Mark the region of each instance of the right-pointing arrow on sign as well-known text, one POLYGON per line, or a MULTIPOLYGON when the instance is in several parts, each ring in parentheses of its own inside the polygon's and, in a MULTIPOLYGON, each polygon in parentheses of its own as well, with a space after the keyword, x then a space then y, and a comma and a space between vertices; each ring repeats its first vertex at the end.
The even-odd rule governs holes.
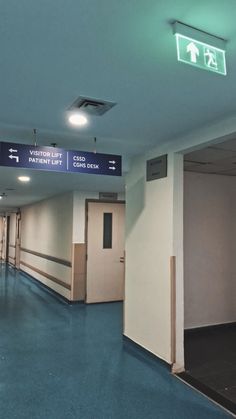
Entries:
POLYGON ((116 161, 112 160, 114 161, 109 161, 109 164, 116 164, 116 161))
POLYGON ((192 42, 187 45, 187 52, 191 53, 190 54, 190 58, 191 62, 196 63, 197 61, 197 56, 199 56, 199 50, 196 45, 192 42))
POLYGON ((109 170, 115 170, 117 169, 113 166, 109 166, 109 170))

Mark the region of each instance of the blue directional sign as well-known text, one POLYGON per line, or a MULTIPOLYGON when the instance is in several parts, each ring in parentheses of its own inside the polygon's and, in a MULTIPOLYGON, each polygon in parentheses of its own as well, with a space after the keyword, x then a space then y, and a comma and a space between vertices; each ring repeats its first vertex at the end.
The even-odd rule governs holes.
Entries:
POLYGON ((83 172, 97 174, 110 175, 121 176, 121 156, 104 154, 87 152, 73 151, 68 151, 68 172, 83 172))
POLYGON ((0 145, 0 162, 1 166, 19 167, 35 169, 44 170, 63 171, 67 171, 67 160, 66 156, 67 152, 62 149, 50 147, 38 147, 22 144, 8 143, 2 142, 0 145))
POLYGON ((0 166, 16 167, 21 168, 26 168, 40 170, 63 172, 73 172, 115 176, 121 176, 121 156, 117 155, 105 154, 79 151, 65 150, 60 148, 48 147, 41 147, 15 143, 1 142, 0 145, 0 166))

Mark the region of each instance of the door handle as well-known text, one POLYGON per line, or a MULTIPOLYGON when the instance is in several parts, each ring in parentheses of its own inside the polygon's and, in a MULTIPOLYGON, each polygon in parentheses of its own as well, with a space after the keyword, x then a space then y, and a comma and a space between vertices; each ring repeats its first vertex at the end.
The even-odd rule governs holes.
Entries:
POLYGON ((123 263, 124 263, 125 260, 124 257, 120 257, 120 262, 123 263))

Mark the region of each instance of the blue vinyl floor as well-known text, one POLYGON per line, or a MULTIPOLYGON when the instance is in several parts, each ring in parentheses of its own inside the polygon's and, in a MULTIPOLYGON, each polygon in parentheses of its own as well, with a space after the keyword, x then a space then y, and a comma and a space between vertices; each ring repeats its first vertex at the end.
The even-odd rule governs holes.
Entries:
POLYGON ((10 268, 0 265, 0 419, 7 419, 160 419, 211 419, 230 418, 229 414, 170 374, 168 368, 160 362, 153 359, 129 343, 124 343, 122 337, 122 303, 100 304, 87 306, 82 304, 70 306, 58 300, 51 294, 37 286, 34 282, 10 268))

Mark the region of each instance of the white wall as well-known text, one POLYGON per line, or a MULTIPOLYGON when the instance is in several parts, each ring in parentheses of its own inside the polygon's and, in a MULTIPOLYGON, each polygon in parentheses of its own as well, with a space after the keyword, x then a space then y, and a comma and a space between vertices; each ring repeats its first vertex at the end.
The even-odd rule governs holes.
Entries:
MULTIPOLYGON (((26 207, 22 208, 21 213, 21 247, 30 250, 72 262, 72 246, 73 202, 73 193, 68 193, 63 195, 57 196, 26 207)), ((52 276, 70 285, 72 276, 71 267, 25 252, 21 252, 21 260, 35 268, 52 276)), ((70 300, 70 291, 62 286, 54 282, 40 274, 21 264, 21 269, 27 272, 48 286, 64 296, 70 300)))
POLYGON ((236 273, 236 181, 235 177, 185 172, 184 201, 184 276, 185 302, 185 327, 189 328, 236 321, 236 283, 235 279, 236 273))
POLYGON ((157 355, 170 362, 171 335, 170 330, 170 287, 170 256, 176 256, 176 346, 176 359, 174 363, 174 371, 184 369, 184 347, 183 343, 184 331, 183 270, 183 178, 182 156, 177 153, 188 152, 227 139, 235 138, 236 132, 236 115, 227 118, 215 121, 207 126, 199 127, 199 129, 175 139, 171 138, 169 142, 162 143, 138 159, 134 159, 131 163, 131 170, 127 178, 127 191, 126 195, 127 207, 126 215, 128 224, 126 254, 126 283, 125 324, 124 331, 127 336, 157 355), (168 171, 168 179, 160 181, 153 181, 153 186, 148 186, 145 182, 146 160, 167 153, 169 158, 168 171), (131 204, 133 199, 136 204, 131 204), (158 222, 158 226, 154 225, 158 222))
MULTIPOLYGON (((99 199, 99 193, 97 192, 75 191, 74 190, 73 197, 73 243, 85 243, 85 203, 86 199, 99 199)), ((118 199, 120 200, 124 200, 125 198, 125 194, 123 193, 119 193, 118 195, 118 199)))
POLYGON ((126 275, 125 298, 125 325, 124 334, 142 346, 171 364, 171 300, 170 259, 173 254, 174 239, 173 232, 174 186, 174 172, 179 169, 175 164, 176 155, 169 153, 168 158, 168 177, 146 183, 146 161, 142 158, 136 161, 130 173, 127 177, 126 214, 126 275))
MULTIPOLYGON (((70 193, 42 201, 33 205, 22 208, 21 237, 21 247, 37 252, 66 260, 72 263, 72 268, 26 252, 21 251, 21 260, 29 265, 66 283, 72 286, 72 292, 61 285, 54 282, 26 266, 21 263, 21 269, 27 272, 68 299, 73 299, 73 289, 74 285, 71 281, 74 276, 74 266, 72 245, 76 243, 85 244, 85 203, 86 199, 99 199, 99 192, 87 192, 75 191, 70 193)), ((124 194, 118 194, 118 199, 124 199, 124 194)))

